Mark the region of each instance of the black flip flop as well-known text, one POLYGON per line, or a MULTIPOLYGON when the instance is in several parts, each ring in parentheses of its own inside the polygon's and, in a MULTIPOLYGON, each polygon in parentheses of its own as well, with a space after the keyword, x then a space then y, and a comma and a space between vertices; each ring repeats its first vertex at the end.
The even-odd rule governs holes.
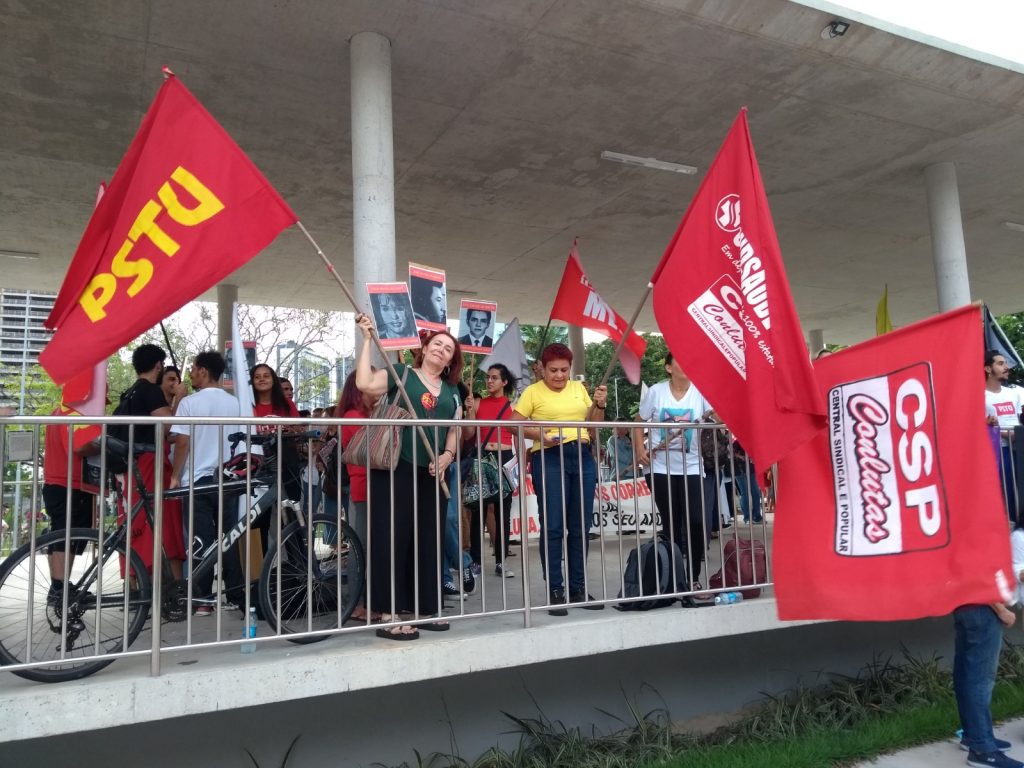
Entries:
POLYGON ((450 623, 446 622, 433 622, 424 624, 417 625, 419 629, 436 632, 441 632, 448 631, 451 627, 450 623))
POLYGON ((408 632, 395 631, 401 627, 394 627, 392 628, 378 628, 376 631, 376 636, 383 639, 387 639, 397 641, 409 641, 418 639, 420 635, 418 631, 408 632))

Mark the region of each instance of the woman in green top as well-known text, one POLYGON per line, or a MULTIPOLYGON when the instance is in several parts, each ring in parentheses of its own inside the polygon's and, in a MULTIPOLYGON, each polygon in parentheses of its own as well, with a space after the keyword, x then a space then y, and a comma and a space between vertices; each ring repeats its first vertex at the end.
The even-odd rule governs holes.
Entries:
MULTIPOLYGON (((407 610, 418 617, 438 615, 440 608, 439 536, 446 508, 437 481, 454 461, 459 429, 423 428, 435 456, 433 461, 427 453, 418 430, 413 426, 402 427, 400 459, 394 471, 370 469, 369 478, 369 586, 367 610, 393 615, 407 610)), ((435 420, 461 418, 461 404, 456 386, 464 364, 458 341, 446 331, 427 334, 411 368, 400 364, 395 366, 399 378, 405 377, 405 387, 413 404, 414 417, 435 420)), ((356 321, 364 337, 356 365, 356 386, 370 397, 384 396, 404 407, 396 382, 386 370, 372 370, 370 352, 373 329, 371 318, 361 314, 356 321)), ((407 625, 378 630, 378 636, 398 640, 414 640, 420 635, 415 627, 407 625)), ((420 627, 436 631, 448 630, 448 622, 434 622, 420 627)))

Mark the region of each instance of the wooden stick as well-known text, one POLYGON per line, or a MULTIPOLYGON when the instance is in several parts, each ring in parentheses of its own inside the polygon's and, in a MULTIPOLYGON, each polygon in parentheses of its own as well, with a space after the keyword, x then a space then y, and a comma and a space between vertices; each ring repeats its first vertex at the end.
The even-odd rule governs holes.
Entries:
MULTIPOLYGON (((355 297, 337 272, 335 267, 300 221, 296 221, 297 226, 313 246, 326 267, 346 296, 356 312, 362 313, 372 318, 372 314, 360 308, 355 297)), ((414 420, 416 412, 407 391, 374 329, 370 336, 385 363, 387 369, 392 378, 396 382, 401 397, 414 420)), ((423 427, 417 424, 416 428, 429 458, 436 465, 436 457, 423 427)), ((439 476, 440 485, 446 497, 450 497, 450 493, 443 476, 439 476)))

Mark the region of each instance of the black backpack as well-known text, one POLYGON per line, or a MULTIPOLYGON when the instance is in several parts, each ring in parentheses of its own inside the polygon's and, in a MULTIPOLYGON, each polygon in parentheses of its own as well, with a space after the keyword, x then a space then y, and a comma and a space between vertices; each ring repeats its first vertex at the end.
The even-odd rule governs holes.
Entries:
MULTIPOLYGON (((624 577, 624 587, 618 598, 632 598, 689 591, 687 560, 678 546, 661 535, 653 540, 633 549, 628 557, 624 577)), ((677 597, 633 601, 617 606, 619 610, 633 610, 646 611, 671 605, 677 597)))

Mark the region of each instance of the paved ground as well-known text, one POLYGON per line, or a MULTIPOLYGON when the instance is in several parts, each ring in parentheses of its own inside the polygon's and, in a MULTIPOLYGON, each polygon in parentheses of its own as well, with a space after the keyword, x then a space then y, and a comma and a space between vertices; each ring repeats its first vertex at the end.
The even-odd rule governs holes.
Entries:
MULTIPOLYGON (((881 757, 875 760, 858 763, 854 768, 959 768, 966 764, 967 753, 961 750, 952 735, 949 740, 923 746, 881 757)), ((1010 756, 1024 761, 1024 717, 1004 723, 996 728, 996 735, 1013 743, 1015 747, 1009 751, 1010 756)))

